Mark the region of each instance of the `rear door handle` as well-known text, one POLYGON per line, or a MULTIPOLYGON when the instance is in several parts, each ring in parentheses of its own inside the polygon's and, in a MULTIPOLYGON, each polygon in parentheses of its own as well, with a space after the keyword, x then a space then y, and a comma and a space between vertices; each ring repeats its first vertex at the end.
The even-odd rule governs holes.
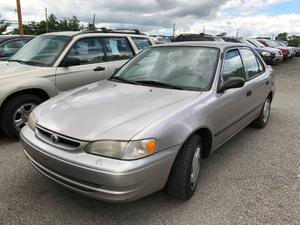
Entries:
POLYGON ((104 71, 105 69, 105 67, 99 66, 95 68, 94 67, 94 71, 104 71))
POLYGON ((250 96, 252 95, 252 91, 250 89, 249 92, 248 90, 246 94, 248 98, 250 96))

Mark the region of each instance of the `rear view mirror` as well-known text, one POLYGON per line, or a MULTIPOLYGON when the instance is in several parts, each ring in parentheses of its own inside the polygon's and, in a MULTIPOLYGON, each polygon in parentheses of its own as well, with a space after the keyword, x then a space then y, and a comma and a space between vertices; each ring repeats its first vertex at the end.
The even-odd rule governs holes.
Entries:
POLYGON ((229 89, 238 88, 243 87, 245 83, 245 79, 238 77, 231 77, 223 83, 219 88, 218 92, 220 93, 225 91, 229 89))
POLYGON ((80 65, 81 63, 81 62, 78 58, 74 57, 66 57, 61 64, 61 67, 66 67, 80 65))

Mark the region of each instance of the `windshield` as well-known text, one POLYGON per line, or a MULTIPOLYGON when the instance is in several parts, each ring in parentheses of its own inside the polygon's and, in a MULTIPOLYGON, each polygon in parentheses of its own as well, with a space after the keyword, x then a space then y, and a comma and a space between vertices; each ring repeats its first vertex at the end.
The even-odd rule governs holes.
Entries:
POLYGON ((256 47, 263 48, 265 47, 263 44, 255 39, 248 39, 250 40, 246 40, 249 42, 256 46, 256 47))
POLYGON ((206 90, 210 88, 211 82, 214 76, 219 56, 219 49, 215 48, 201 47, 154 47, 146 50, 139 55, 122 68, 116 75, 111 78, 137 84, 155 86, 159 86, 167 88, 173 88, 198 91, 199 90, 206 90))
POLYGON ((26 63, 33 65, 48 66, 52 66, 60 54, 64 49, 71 39, 72 38, 68 36, 48 35, 41 35, 34 39, 26 45, 21 49, 14 55, 8 60, 12 61, 16 61, 26 63))
POLYGON ((280 45, 274 41, 268 40, 266 40, 267 45, 273 48, 275 48, 280 47, 280 45))

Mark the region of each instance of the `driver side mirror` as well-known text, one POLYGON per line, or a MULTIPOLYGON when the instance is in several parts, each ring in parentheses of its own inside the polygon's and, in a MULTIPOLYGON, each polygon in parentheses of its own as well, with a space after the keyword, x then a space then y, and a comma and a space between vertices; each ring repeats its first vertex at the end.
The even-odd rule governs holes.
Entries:
POLYGON ((61 67, 66 67, 80 65, 81 63, 80 59, 79 59, 75 57, 66 57, 61 64, 61 67))
POLYGON ((219 87, 218 92, 219 93, 221 93, 229 89, 239 88, 243 87, 245 83, 245 79, 238 77, 231 77, 227 80, 219 87))

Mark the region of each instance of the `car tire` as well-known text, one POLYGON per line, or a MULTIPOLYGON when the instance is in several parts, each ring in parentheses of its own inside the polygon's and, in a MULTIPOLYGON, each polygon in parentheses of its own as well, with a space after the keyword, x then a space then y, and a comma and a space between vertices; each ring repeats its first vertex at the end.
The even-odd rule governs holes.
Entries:
POLYGON ((201 137, 197 134, 193 134, 184 144, 178 154, 176 158, 169 176, 166 188, 167 193, 171 196, 181 200, 186 200, 190 199, 193 195, 196 189, 199 176, 201 156, 201 149, 202 151, 201 142, 201 137), (198 166, 193 164, 198 163, 198 166))
POLYGON ((267 124, 269 120, 271 107, 271 99, 272 98, 268 97, 265 102, 262 109, 260 114, 257 119, 254 120, 251 125, 256 128, 260 128, 258 129, 264 128, 267 124))
POLYGON ((21 95, 15 96, 11 98, 3 105, 1 118, 1 127, 3 132, 9 137, 14 138, 18 138, 19 136, 19 132, 23 126, 25 126, 27 122, 29 114, 30 114, 34 107, 38 105, 43 102, 43 99, 35 95, 28 94, 25 94, 21 95))

